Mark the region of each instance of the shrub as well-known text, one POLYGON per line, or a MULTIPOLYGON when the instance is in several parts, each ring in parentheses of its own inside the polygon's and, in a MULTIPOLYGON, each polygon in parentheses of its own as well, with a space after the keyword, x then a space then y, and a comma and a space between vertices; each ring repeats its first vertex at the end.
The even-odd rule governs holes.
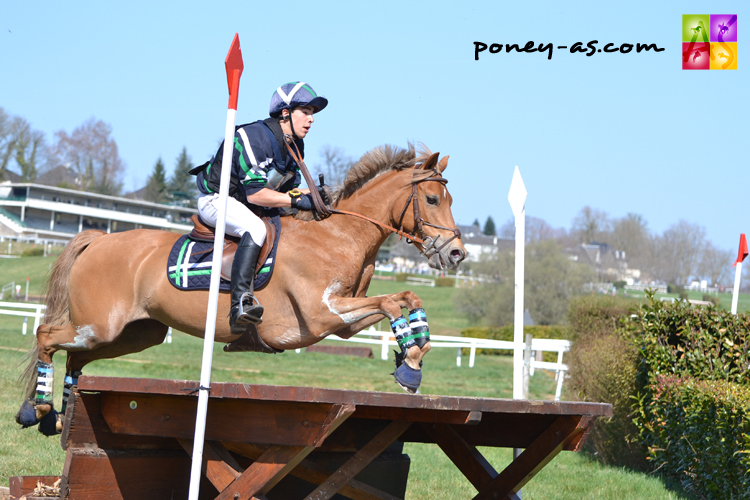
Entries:
POLYGON ((640 439, 648 448, 648 458, 654 470, 680 481, 686 490, 695 493, 701 498, 714 499, 733 498, 750 499, 750 445, 750 388, 723 381, 700 381, 693 378, 682 378, 675 375, 664 376, 658 375, 652 388, 652 398, 639 398, 636 422, 640 432, 640 439))
POLYGON ((615 281, 613 282, 613 286, 617 288, 619 290, 624 289, 625 285, 626 287, 627 282, 623 280, 618 280, 620 281, 615 281))
POLYGON ((22 253, 22 257, 30 257, 43 256, 44 254, 44 249, 40 247, 34 247, 26 249, 22 253))
POLYGON ((668 284, 667 287, 667 293, 676 293, 678 294, 684 291, 684 289, 682 286, 673 284, 668 284))
POLYGON ((435 279, 435 286, 440 287, 455 287, 456 285, 456 281, 454 278, 446 277, 439 277, 435 279))
POLYGON ((630 321, 630 315, 637 311, 637 303, 631 299, 602 295, 588 295, 578 297, 571 302, 568 316, 571 327, 573 344, 567 357, 570 379, 569 388, 583 400, 613 404, 613 416, 609 419, 597 419, 586 443, 586 449, 603 462, 643 470, 647 469, 648 465, 645 459, 645 449, 637 442, 638 430, 632 422, 632 397, 636 392, 636 383, 639 355, 637 347, 623 327, 630 321))
POLYGON ((687 301, 689 296, 688 297, 688 292, 683 289, 679 291, 679 298, 684 301, 687 301))
POLYGON ((406 282, 408 275, 407 273, 397 273, 395 276, 396 281, 399 282, 406 282))

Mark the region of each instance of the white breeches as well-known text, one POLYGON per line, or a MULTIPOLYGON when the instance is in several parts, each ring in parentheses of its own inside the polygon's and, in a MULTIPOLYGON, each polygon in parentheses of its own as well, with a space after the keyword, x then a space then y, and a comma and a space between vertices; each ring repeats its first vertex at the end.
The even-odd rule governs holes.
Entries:
MULTIPOLYGON (((240 237, 245 233, 249 232, 253 240, 257 245, 262 246, 266 238, 266 230, 264 222, 248 208, 236 199, 229 197, 227 201, 226 226, 225 233, 240 237)), ((204 222, 216 228, 216 225, 218 216, 219 194, 212 194, 210 195, 203 195, 199 198, 197 203, 199 215, 204 222)))

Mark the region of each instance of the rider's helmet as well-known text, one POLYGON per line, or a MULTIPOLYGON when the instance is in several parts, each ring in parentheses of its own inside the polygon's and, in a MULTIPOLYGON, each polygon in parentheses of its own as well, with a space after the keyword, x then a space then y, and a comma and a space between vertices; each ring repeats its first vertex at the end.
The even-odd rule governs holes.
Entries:
POLYGON ((314 106, 319 111, 323 110, 328 104, 328 100, 324 97, 317 95, 311 86, 303 82, 291 82, 281 86, 273 93, 270 104, 270 109, 269 113, 271 117, 278 118, 284 109, 291 109, 301 106, 314 106))

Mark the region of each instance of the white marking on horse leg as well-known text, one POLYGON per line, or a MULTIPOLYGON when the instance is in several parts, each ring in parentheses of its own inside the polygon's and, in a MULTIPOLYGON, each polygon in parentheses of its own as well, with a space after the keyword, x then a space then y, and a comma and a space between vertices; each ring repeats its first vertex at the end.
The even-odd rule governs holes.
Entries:
POLYGON ((368 316, 377 313, 375 312, 358 315, 353 313, 343 313, 338 311, 331 302, 330 297, 333 294, 337 292, 341 284, 338 280, 333 280, 326 289, 323 294, 322 301, 328 308, 330 312, 336 315, 346 324, 350 324, 368 316))
POLYGON ((80 326, 76 328, 76 335, 72 343, 61 344, 60 347, 64 349, 85 349, 89 348, 89 340, 95 339, 95 334, 93 329, 89 324, 84 326, 80 326))

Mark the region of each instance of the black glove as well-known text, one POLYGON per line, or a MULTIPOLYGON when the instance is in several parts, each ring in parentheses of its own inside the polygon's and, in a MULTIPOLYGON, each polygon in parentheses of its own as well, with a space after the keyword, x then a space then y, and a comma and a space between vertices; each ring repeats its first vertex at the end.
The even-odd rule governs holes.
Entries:
POLYGON ((319 192, 321 198, 324 204, 329 205, 330 205, 331 201, 326 191, 330 192, 330 187, 324 184, 322 185, 316 186, 319 192))
POLYGON ((304 194, 300 196, 292 198, 292 208, 295 208, 299 210, 309 211, 313 210, 314 206, 311 194, 304 194))

